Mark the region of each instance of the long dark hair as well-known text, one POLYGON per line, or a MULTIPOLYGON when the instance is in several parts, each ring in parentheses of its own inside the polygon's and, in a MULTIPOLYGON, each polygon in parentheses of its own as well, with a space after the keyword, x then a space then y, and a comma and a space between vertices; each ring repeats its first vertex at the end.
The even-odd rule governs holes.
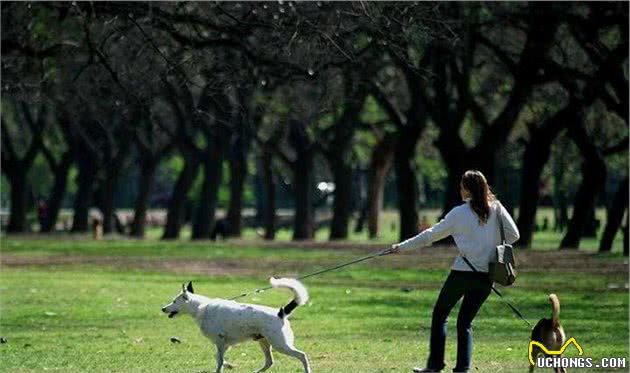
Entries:
POLYGON ((461 186, 471 194, 470 206, 479 218, 480 224, 484 224, 487 222, 490 212, 490 203, 496 200, 496 196, 492 193, 485 177, 480 171, 474 170, 467 170, 461 178, 461 186))

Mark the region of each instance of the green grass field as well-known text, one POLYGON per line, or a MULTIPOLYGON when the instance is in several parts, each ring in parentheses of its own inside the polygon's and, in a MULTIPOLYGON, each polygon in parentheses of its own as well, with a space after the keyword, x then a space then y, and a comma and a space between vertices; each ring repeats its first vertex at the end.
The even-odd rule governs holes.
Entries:
MULTIPOLYGON (((0 372, 214 372, 214 347, 201 334, 188 316, 168 320, 159 308, 169 302, 184 281, 193 280, 198 293, 218 297, 229 297, 266 284, 269 275, 293 276, 368 254, 373 248, 341 249, 332 247, 272 247, 245 243, 173 242, 114 240, 99 242, 64 239, 6 238, 2 239, 2 261, 0 277, 0 335, 8 340, 0 346, 0 372), (178 337, 182 344, 171 344, 170 336, 178 337)), ((297 310, 292 317, 297 346, 309 355, 314 372, 410 372, 410 367, 423 364, 427 354, 431 310, 455 252, 452 248, 436 247, 375 260, 306 280, 311 296, 309 304, 297 310)), ((562 302, 561 318, 568 335, 575 337, 584 349, 585 355, 596 359, 609 356, 628 357, 628 260, 615 255, 598 256, 589 252, 523 251, 519 255, 521 274, 516 285, 503 291, 534 322, 550 313, 546 294, 556 291, 562 302)), ((474 372, 526 372, 529 328, 516 317, 493 295, 484 306, 475 322, 474 372)), ((234 372, 251 372, 262 365, 263 358, 256 343, 247 343, 229 350, 227 360, 236 365, 234 372)), ((283 305, 291 296, 286 292, 274 290, 248 298, 244 301, 275 306, 283 305)), ((276 363, 269 372, 301 372, 301 366, 297 360, 275 353, 276 363)), ((447 346, 447 367, 453 368, 455 353, 455 323, 453 315, 447 346)))

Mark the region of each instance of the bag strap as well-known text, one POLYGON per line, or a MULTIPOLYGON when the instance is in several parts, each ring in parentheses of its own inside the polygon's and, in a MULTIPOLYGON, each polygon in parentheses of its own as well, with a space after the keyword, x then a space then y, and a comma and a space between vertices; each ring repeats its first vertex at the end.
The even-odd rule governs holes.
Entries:
POLYGON ((506 240, 505 239, 505 233, 503 224, 502 213, 502 206, 499 202, 499 204, 497 212, 497 218, 499 226, 500 233, 501 239, 501 243, 504 244, 505 244, 506 240))
MULTIPOLYGON (((530 326, 532 325, 524 316, 519 310, 508 301, 503 298, 503 294, 492 284, 492 290, 499 296, 500 300, 508 306, 516 315, 530 326)), ((465 256, 461 255, 462 258, 466 263, 473 271, 478 273, 479 272, 465 256)))
POLYGON ((466 263, 473 271, 474 272, 479 272, 465 256, 461 255, 462 258, 466 263))

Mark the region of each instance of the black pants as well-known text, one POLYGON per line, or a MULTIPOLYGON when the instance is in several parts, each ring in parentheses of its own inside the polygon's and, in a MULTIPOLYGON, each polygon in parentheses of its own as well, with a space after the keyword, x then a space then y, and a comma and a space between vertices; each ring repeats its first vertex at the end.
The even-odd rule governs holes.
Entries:
POLYGON ((457 318, 457 362, 453 372, 466 372, 470 367, 473 346, 472 329, 472 322, 484 302, 490 294, 492 285, 487 273, 480 273, 452 270, 445 282, 433 310, 430 345, 430 355, 428 360, 427 367, 438 371, 444 368, 444 358, 448 316, 452 309, 463 296, 463 301, 457 318))

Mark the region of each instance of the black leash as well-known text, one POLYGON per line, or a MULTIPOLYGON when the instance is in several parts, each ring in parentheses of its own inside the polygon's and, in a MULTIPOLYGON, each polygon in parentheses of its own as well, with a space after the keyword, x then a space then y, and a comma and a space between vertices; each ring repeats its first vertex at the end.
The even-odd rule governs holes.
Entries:
MULTIPOLYGON (((504 299, 503 295, 493 284, 491 289, 495 292, 494 293, 498 295, 501 301, 505 304, 521 319, 525 322, 531 327, 532 325, 524 316, 519 310, 508 301, 504 299)), ((462 256, 461 256, 463 259, 471 269, 475 272, 479 273, 479 272, 466 257, 462 256)))
MULTIPOLYGON (((315 276, 321 274, 339 269, 351 265, 371 259, 376 257, 381 256, 387 255, 391 253, 391 248, 387 248, 389 249, 382 250, 378 252, 347 262, 331 267, 318 270, 298 277, 295 279, 300 280, 315 276)), ((272 286, 266 286, 266 287, 255 289, 249 292, 243 293, 237 296, 227 299, 229 300, 233 300, 248 296, 252 294, 256 294, 261 293, 272 288, 272 286)))

